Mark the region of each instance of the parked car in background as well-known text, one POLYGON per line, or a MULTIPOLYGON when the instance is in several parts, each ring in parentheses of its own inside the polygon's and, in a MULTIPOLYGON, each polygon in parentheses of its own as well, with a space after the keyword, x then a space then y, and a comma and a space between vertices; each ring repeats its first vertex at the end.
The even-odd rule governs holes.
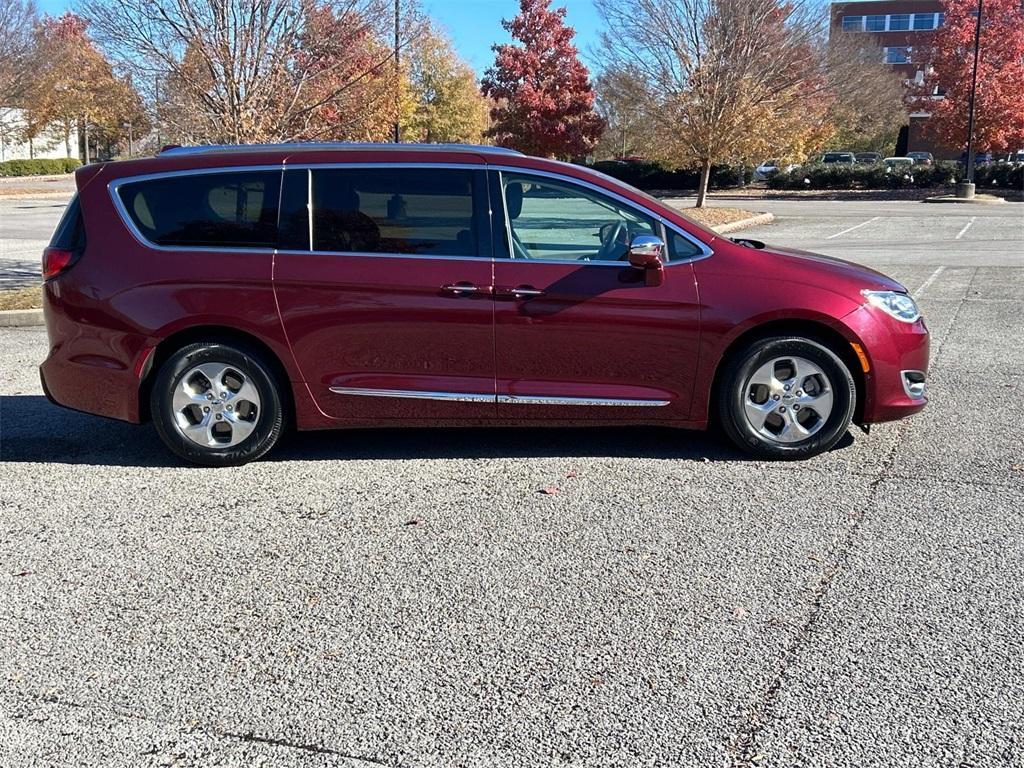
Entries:
POLYGON ((205 466, 239 464, 265 455, 288 425, 303 430, 393 426, 609 425, 638 424, 700 429, 719 422, 737 446, 762 458, 800 459, 829 450, 851 425, 897 420, 925 407, 930 335, 913 300, 900 282, 855 263, 718 235, 656 199, 598 172, 493 147, 438 145, 285 144, 281 145, 172 148, 152 158, 87 165, 75 174, 77 191, 43 256, 44 307, 50 350, 40 369, 43 389, 53 403, 134 423, 150 421, 171 452, 205 466))
POLYGON ((1000 157, 1001 158, 997 161, 1002 164, 1008 164, 1016 166, 1019 165, 1024 165, 1024 149, 1012 152, 1000 157))
POLYGON ((915 165, 931 166, 934 162, 934 158, 931 152, 917 151, 907 153, 906 157, 911 158, 915 165))
POLYGON ((822 157, 821 162, 824 164, 857 164, 855 153, 846 151, 835 151, 833 152, 826 152, 822 157))
POLYGON ((778 161, 774 160, 766 160, 754 169, 753 179, 757 181, 766 181, 771 177, 780 172, 787 173, 800 167, 798 164, 788 164, 780 165, 778 161))
POLYGON ((883 158, 881 154, 876 152, 861 152, 855 154, 855 159, 858 164, 873 164, 881 162, 883 158))
POLYGON ((887 172, 910 169, 914 166, 915 162, 913 158, 905 156, 899 157, 888 157, 883 160, 887 172))

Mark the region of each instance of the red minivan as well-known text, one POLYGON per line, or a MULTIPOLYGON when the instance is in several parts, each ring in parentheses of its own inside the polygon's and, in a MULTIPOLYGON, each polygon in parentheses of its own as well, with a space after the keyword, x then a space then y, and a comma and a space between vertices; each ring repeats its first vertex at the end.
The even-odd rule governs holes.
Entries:
POLYGON ((288 424, 301 430, 406 425, 660 425, 700 429, 716 421, 739 447, 765 458, 806 458, 831 448, 851 425, 898 419, 924 407, 929 333, 905 287, 882 274, 848 262, 717 235, 642 192, 584 168, 490 147, 429 145, 290 144, 167 148, 155 158, 89 165, 76 172, 77 192, 44 254, 45 314, 51 348, 40 372, 47 397, 65 407, 138 423, 150 420, 171 450, 189 461, 210 465, 240 464, 267 453, 288 424))

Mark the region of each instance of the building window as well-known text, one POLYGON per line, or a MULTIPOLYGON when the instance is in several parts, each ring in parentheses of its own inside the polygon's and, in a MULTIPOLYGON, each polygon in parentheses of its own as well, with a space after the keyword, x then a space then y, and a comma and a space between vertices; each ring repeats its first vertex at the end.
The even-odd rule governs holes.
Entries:
POLYGON ((913 16, 913 30, 931 30, 935 28, 935 13, 915 13, 913 16))
POLYGON ((852 32, 859 32, 864 30, 864 16, 844 16, 842 19, 842 27, 843 31, 852 32))
POLYGON ((945 12, 938 12, 936 20, 936 25, 935 23, 936 28, 940 28, 944 26, 945 12))
POLYGON ((911 62, 910 55, 911 49, 908 47, 884 47, 884 62, 888 64, 907 64, 911 62))
POLYGON ((865 26, 867 31, 872 32, 876 32, 885 31, 886 27, 886 15, 869 15, 865 17, 865 26))
POLYGON ((888 31, 905 31, 910 29, 910 14, 894 14, 889 16, 888 31))

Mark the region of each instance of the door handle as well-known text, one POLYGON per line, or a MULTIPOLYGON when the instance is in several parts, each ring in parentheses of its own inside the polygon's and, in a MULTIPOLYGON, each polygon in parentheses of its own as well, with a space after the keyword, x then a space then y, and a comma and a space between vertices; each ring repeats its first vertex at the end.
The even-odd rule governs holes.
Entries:
POLYGON ((451 293, 457 296, 484 292, 488 292, 486 288, 483 289, 471 283, 456 283, 441 286, 441 290, 445 292, 451 293))
POLYGON ((545 291, 531 287, 526 285, 512 288, 500 288, 495 290, 499 295, 516 297, 518 299, 522 299, 544 295, 545 291))

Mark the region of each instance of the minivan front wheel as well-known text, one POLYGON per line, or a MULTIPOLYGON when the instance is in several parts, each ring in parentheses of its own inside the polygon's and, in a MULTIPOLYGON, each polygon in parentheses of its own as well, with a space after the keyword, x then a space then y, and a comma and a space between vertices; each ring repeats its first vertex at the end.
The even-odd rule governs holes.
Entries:
POLYGON ((159 368, 150 395, 151 414, 158 433, 166 445, 179 456, 191 462, 209 466, 222 466, 240 464, 259 458, 272 448, 282 432, 283 414, 277 383, 271 371, 258 354, 243 348, 215 342, 189 344, 172 354, 159 368))
POLYGON ((849 369, 837 355, 818 342, 798 337, 777 337, 757 341, 731 358, 722 374, 718 395, 719 418, 727 434, 739 447, 762 458, 783 459, 807 458, 828 450, 842 437, 851 422, 856 401, 856 386, 849 369))

